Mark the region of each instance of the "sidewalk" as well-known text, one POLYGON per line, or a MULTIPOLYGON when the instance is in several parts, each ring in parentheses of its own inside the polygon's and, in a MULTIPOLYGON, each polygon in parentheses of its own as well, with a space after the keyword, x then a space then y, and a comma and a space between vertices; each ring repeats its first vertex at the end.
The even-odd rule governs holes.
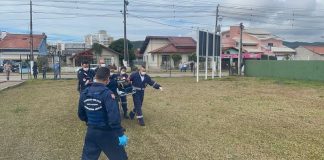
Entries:
POLYGON ((18 81, 12 80, 14 81, 0 81, 0 91, 4 90, 5 89, 19 85, 23 83, 25 81, 22 80, 18 81))

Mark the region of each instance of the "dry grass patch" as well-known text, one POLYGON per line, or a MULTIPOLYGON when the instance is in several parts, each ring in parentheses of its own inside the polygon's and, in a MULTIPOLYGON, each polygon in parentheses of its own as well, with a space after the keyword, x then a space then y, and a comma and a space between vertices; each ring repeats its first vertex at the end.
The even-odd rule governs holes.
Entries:
MULTIPOLYGON (((127 149, 130 160, 159 159, 181 159, 185 160, 192 159, 324 159, 324 90, 323 83, 315 82, 286 81, 278 80, 230 77, 226 79, 203 81, 197 84, 193 78, 177 78, 169 79, 157 78, 156 80, 162 84, 165 91, 161 92, 151 89, 146 90, 143 110, 147 126, 143 127, 137 126, 136 121, 124 120, 123 124, 130 139, 127 149)), ((0 159, 80 159, 83 142, 85 127, 78 119, 76 114, 78 94, 76 90, 76 80, 62 81, 42 81, 30 81, 19 87, 0 92, 0 159)), ((129 96, 130 108, 132 108, 132 100, 129 96)), ((102 155, 101 159, 105 159, 102 155)))

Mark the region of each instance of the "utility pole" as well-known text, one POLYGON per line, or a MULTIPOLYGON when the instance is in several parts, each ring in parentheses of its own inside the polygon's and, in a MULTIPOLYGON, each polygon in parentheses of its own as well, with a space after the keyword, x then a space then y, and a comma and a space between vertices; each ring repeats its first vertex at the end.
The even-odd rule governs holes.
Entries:
POLYGON ((242 22, 241 24, 240 22, 240 43, 239 50, 238 63, 238 67, 237 65, 238 70, 238 74, 241 75, 242 74, 241 71, 241 63, 243 62, 242 59, 242 40, 243 42, 242 37, 244 27, 242 22))
POLYGON ((123 11, 124 17, 124 60, 126 64, 127 62, 126 67, 129 65, 128 49, 127 34, 127 30, 126 26, 127 22, 126 20, 127 12, 126 14, 127 10, 127 5, 130 3, 126 0, 124 0, 124 13, 123 11))
POLYGON ((33 20, 32 15, 32 0, 30 0, 30 72, 31 76, 33 74, 33 70, 32 70, 34 63, 33 47, 33 23, 32 18, 33 20))
POLYGON ((32 62, 34 60, 33 51, 33 28, 32 13, 32 0, 30 0, 30 58, 32 62))
POLYGON ((212 69, 212 79, 214 79, 215 69, 216 67, 215 62, 216 46, 217 42, 216 44, 217 38, 216 38, 218 30, 217 27, 218 29, 218 25, 219 9, 219 3, 216 8, 216 16, 215 31, 213 37, 213 57, 212 64, 213 62, 212 69))

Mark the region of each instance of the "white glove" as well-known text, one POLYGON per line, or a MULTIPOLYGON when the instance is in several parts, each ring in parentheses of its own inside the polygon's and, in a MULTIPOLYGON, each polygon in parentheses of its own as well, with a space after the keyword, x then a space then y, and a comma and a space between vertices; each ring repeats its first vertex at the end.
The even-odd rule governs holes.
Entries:
POLYGON ((85 84, 86 85, 88 85, 89 81, 88 79, 85 84))
POLYGON ((163 88, 161 87, 158 88, 162 91, 163 91, 163 88))

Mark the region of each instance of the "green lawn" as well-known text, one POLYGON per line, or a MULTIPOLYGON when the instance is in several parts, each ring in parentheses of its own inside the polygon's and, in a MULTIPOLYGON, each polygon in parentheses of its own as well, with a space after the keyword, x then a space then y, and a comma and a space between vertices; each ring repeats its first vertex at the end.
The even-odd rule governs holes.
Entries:
MULTIPOLYGON (((158 78, 154 79, 162 84, 164 91, 160 92, 151 88, 147 89, 143 106, 146 123, 146 127, 140 127, 135 121, 123 120, 123 126, 127 129, 126 133, 129 137, 129 145, 126 149, 130 160, 173 160, 186 160, 195 159, 199 160, 212 159, 298 159, 302 160, 309 159, 319 160, 324 158, 324 83, 316 82, 279 80, 231 77, 220 80, 201 81, 198 85, 193 78, 158 78)), ((76 90, 76 80, 52 81, 39 81, 29 81, 18 87, 8 89, 0 92, 0 159, 25 160, 38 160, 43 159, 54 160, 63 159, 80 159, 86 125, 77 119, 77 108, 78 94, 76 90)), ((132 102, 131 96, 128 101, 132 102)), ((129 103, 131 109, 133 104, 129 103)), ((101 159, 105 159, 103 155, 101 159)))

